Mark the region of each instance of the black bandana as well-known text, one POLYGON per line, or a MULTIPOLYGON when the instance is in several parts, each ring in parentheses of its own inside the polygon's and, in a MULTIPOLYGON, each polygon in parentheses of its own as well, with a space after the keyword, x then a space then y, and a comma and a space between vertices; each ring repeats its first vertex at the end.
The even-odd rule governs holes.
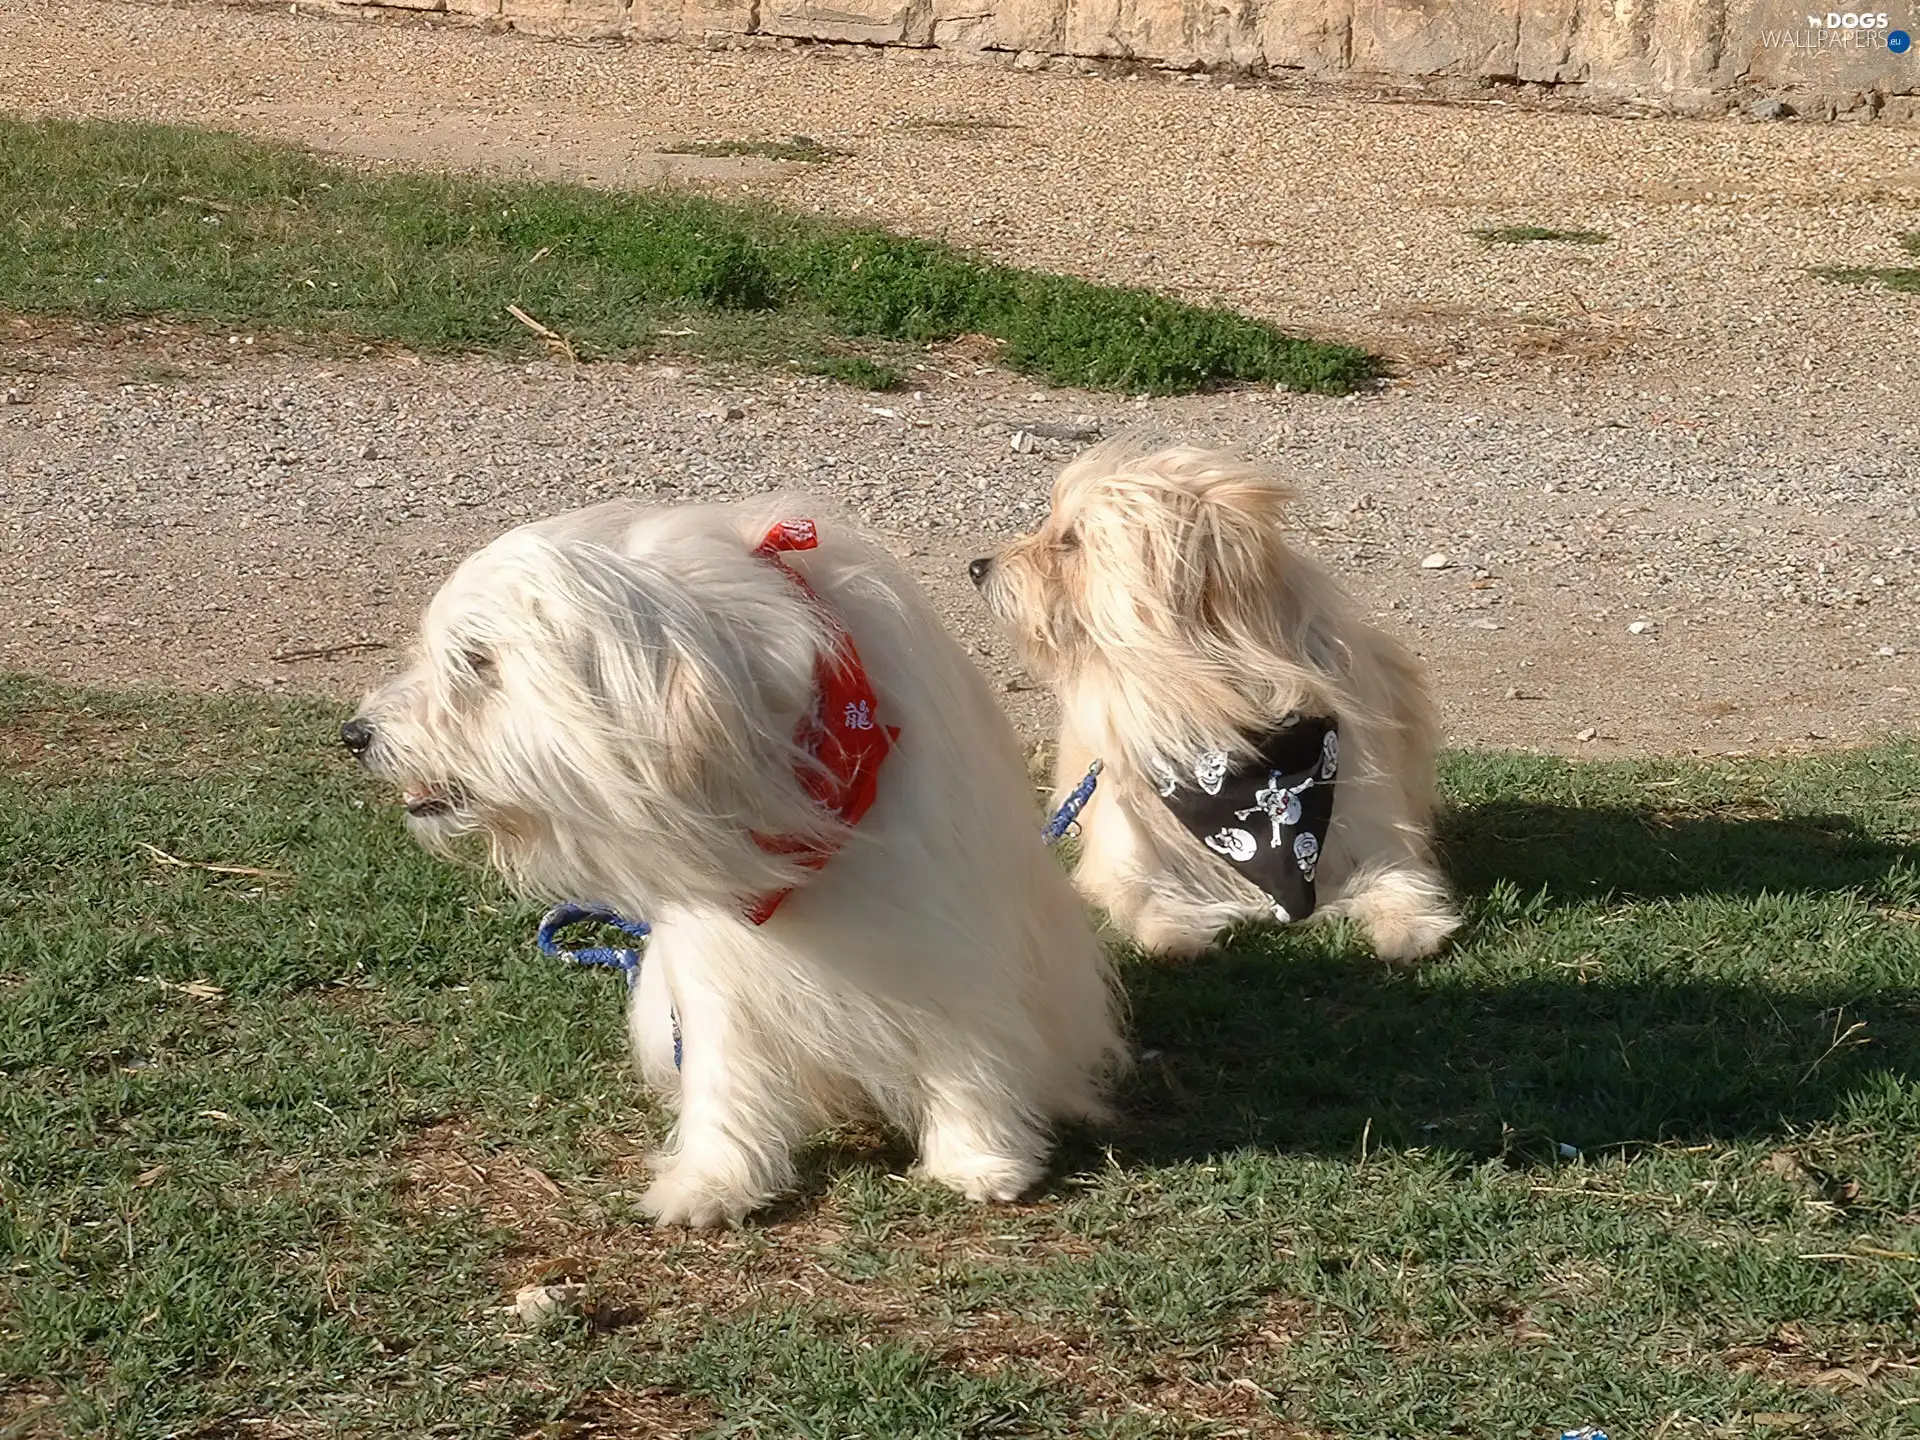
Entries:
POLYGON ((1333 719, 1289 717, 1279 728, 1260 737, 1256 757, 1235 766, 1225 752, 1206 752, 1193 759, 1185 775, 1166 770, 1160 777, 1160 795, 1183 827, 1273 900, 1276 919, 1283 924, 1306 919, 1316 907, 1314 876, 1332 815, 1339 746, 1337 722, 1333 719))

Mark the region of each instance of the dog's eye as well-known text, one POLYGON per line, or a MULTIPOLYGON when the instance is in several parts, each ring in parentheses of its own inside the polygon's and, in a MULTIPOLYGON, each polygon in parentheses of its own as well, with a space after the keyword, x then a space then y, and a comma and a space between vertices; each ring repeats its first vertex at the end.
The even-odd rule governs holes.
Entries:
POLYGON ((1075 530, 1069 527, 1060 532, 1056 543, 1062 550, 1075 551, 1080 548, 1080 540, 1075 530))
POLYGON ((494 657, 486 651, 471 649, 462 653, 461 659, 463 664, 476 678, 490 682, 496 677, 496 663, 494 657))

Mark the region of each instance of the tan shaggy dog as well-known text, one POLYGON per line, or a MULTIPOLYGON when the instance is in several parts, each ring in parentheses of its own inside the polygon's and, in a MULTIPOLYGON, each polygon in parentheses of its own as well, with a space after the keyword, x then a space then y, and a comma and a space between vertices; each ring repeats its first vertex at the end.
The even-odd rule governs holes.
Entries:
POLYGON ((400 790, 416 837, 436 849, 472 834, 524 893, 609 906, 654 926, 628 1019, 640 1070, 678 1117, 641 1206, 661 1221, 705 1225, 735 1221, 793 1186, 793 1151, 811 1132, 854 1117, 881 1116, 915 1139, 923 1173, 977 1200, 1013 1200, 1043 1175, 1054 1121, 1102 1116, 1102 1082, 1125 1060, 1109 963, 1070 884, 1041 838, 1017 739, 983 678, 941 626, 917 585, 876 543, 811 499, 771 496, 740 503, 658 508, 618 501, 518 528, 465 561, 431 601, 412 665, 368 697, 341 737, 366 766, 400 790))
POLYGON ((1054 487, 1051 512, 1041 528, 968 567, 987 605, 1010 633, 1030 670, 1056 690, 1062 713, 1055 792, 1063 797, 1097 757, 1106 769, 1084 817, 1076 878, 1084 894, 1145 948, 1181 956, 1200 952, 1238 922, 1343 915, 1358 921, 1383 959, 1406 962, 1433 954, 1459 924, 1431 850, 1438 722, 1419 665, 1401 645, 1363 621, 1329 573, 1283 534, 1291 489, 1274 475, 1225 454, 1183 446, 1145 454, 1122 443, 1095 448, 1065 468, 1054 487), (1270 758, 1289 744, 1306 757, 1289 776, 1270 758), (1266 889, 1251 876, 1262 862, 1280 879, 1266 889), (1171 806, 1183 803, 1203 820, 1188 824, 1171 806), (1319 830, 1301 816, 1321 806, 1319 830))

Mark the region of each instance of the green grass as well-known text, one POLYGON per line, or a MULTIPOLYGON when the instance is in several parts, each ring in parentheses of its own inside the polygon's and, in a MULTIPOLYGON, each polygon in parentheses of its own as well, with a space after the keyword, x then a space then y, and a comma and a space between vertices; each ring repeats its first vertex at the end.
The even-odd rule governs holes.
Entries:
POLYGON ((809 372, 828 376, 850 386, 881 392, 903 388, 907 377, 893 367, 862 356, 828 356, 807 365, 809 372))
POLYGON ((1511 245, 1550 242, 1590 245, 1605 243, 1611 238, 1603 233, 1590 230, 1565 230, 1534 226, 1508 226, 1489 229, 1479 229, 1470 232, 1474 237, 1490 244, 1507 244, 1511 245))
POLYGON ((705 358, 808 366, 847 352, 849 340, 874 351, 875 365, 968 333, 997 338, 1003 364, 1054 384, 1167 394, 1248 382, 1340 394, 1370 382, 1376 366, 1362 350, 1290 337, 1256 320, 1151 294, 993 264, 944 245, 666 190, 627 193, 430 174, 372 174, 326 163, 293 149, 204 132, 136 125, 0 118, 0 311, 120 318, 137 316, 401 344, 431 352, 526 353, 549 343, 510 316, 510 305, 562 336, 580 358, 650 354, 670 347, 705 358))
MULTIPOLYGON (((1920 266, 1894 266, 1890 267, 1818 267, 1813 272, 1816 276, 1840 283, 1861 284, 1876 284, 1891 290, 1909 292, 1920 292, 1920 266)), ((1899 245, 1909 254, 1920 259, 1920 231, 1900 236, 1899 245)))
POLYGON ((733 139, 729 140, 684 142, 664 147, 661 153, 690 155, 711 158, 747 157, 810 163, 820 163, 846 154, 808 136, 794 135, 782 140, 733 139))
POLYGON ((145 1436, 694 1434, 843 1437, 1279 1435, 1522 1440, 1593 1422, 1617 1436, 1913 1436, 1920 1415, 1920 748, 1908 743, 1780 763, 1581 764, 1489 753, 1448 757, 1446 851, 1470 920, 1456 952, 1411 974, 1385 971, 1339 928, 1267 935, 1193 964, 1125 963, 1142 1063, 1110 1133, 1066 1137, 1057 1178, 1034 1205, 983 1210, 899 1175, 909 1157, 884 1137, 828 1136, 808 1154, 806 1193, 766 1224, 718 1238, 652 1231, 635 1214, 640 1152, 662 1125, 625 1066, 616 979, 554 966, 529 943, 536 914, 482 875, 428 859, 332 740, 339 711, 315 704, 96 695, 0 680, 0 1434, 145 1436), (588 1284, 596 1316, 531 1328, 502 1311, 519 1282, 562 1273, 588 1284), (162 863, 145 848, 277 874, 229 874, 162 863))

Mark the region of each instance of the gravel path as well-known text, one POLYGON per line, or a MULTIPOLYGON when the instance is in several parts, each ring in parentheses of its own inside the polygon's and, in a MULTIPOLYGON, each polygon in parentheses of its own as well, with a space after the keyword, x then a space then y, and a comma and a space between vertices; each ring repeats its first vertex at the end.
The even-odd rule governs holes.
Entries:
POLYGON ((1765 440, 1684 411, 1571 417, 1528 400, 1470 407, 1411 394, 1334 402, 1258 394, 1147 402, 1030 389, 1001 375, 961 374, 920 395, 877 399, 821 382, 704 376, 668 367, 442 364, 380 359, 333 367, 180 336, 112 346, 18 337, 15 352, 38 356, 42 372, 0 416, 0 665, 89 680, 251 685, 348 695, 392 661, 380 650, 276 659, 341 644, 403 645, 422 602, 459 556, 515 521, 635 488, 664 500, 739 495, 789 483, 835 497, 896 543, 1007 695, 1010 710, 1031 733, 1046 715, 982 620, 963 574, 964 560, 1038 515, 1067 443, 1030 439, 1034 426, 1158 429, 1239 446, 1289 467, 1302 485, 1301 528, 1369 606, 1431 662, 1456 741, 1603 753, 1770 750, 1912 727, 1920 678, 1920 520, 1911 461, 1858 453, 1814 471, 1780 466, 1765 440), (170 353, 171 379, 140 383, 158 347, 170 353))
MULTIPOLYGON (((584 370, 376 358, 344 365, 201 336, 15 324, 1 333, 0 497, 0 664, 90 680, 261 685, 347 695, 391 660, 379 650, 279 662, 273 656, 350 642, 401 643, 422 600, 460 554, 515 520, 634 486, 668 499, 800 484, 840 497, 898 543, 1003 684, 1020 684, 977 616, 960 562, 1035 515, 1068 444, 1011 448, 1013 432, 1038 423, 1149 427, 1274 458, 1298 474, 1310 536, 1363 599, 1430 659, 1456 740, 1603 753, 1777 749, 1915 728, 1920 673, 1920 298, 1826 284, 1808 265, 1897 263, 1894 235, 1920 227, 1920 128, 1630 120, 1340 100, 1278 89, 1020 74, 901 54, 544 45, 467 30, 321 23, 276 12, 29 0, 0 13, 0 100, 19 110, 195 121, 278 135, 382 163, 483 164, 620 184, 672 175, 952 238, 1005 258, 1227 302, 1306 330, 1362 340, 1401 359, 1402 376, 1382 394, 1337 402, 1257 393, 1151 403, 1051 392, 938 355, 923 394, 882 400, 815 382, 613 365, 584 370), (852 153, 825 166, 669 160, 664 143, 802 130, 852 153), (1601 246, 1486 247, 1463 232, 1513 222, 1602 230, 1601 246)), ((1008 705, 1029 728, 1043 719, 1037 695, 1012 688, 1008 705)))

